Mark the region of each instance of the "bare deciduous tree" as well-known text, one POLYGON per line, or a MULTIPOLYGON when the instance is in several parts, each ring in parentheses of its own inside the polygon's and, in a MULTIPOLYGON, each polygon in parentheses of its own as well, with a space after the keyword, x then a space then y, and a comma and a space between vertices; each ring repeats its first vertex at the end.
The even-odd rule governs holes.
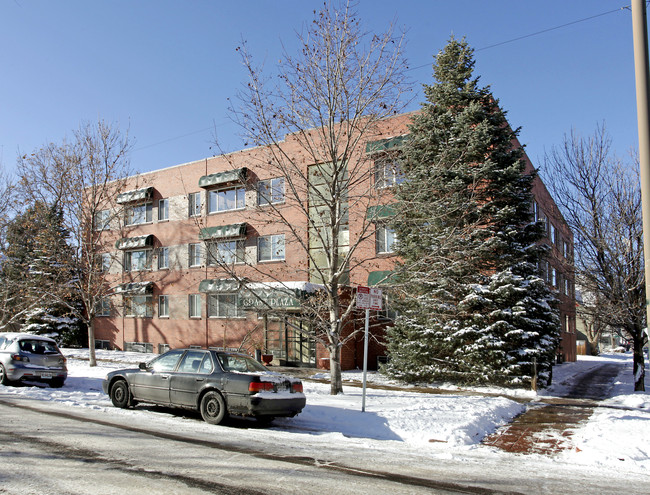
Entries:
POLYGON ((100 120, 97 124, 83 124, 74 134, 74 138, 61 144, 47 144, 32 154, 19 158, 18 168, 21 181, 20 187, 26 198, 31 198, 56 207, 63 212, 65 228, 70 232, 74 252, 71 270, 75 275, 65 287, 42 287, 44 294, 63 303, 68 300, 69 291, 74 291, 83 303, 83 311, 69 307, 88 326, 88 343, 90 351, 90 366, 96 365, 95 355, 94 320, 100 305, 112 292, 102 262, 101 254, 110 251, 101 243, 102 230, 110 224, 115 225, 120 224, 121 210, 115 202, 118 194, 123 191, 125 178, 129 176, 129 162, 127 157, 131 144, 129 137, 114 126, 100 120))
MULTIPOLYGON (((331 394, 342 392, 341 369, 341 347, 352 335, 343 328, 355 309, 349 289, 349 271, 367 260, 355 256, 358 246, 374 235, 374 225, 366 216, 367 208, 377 201, 377 191, 370 187, 371 168, 365 151, 366 141, 376 136, 382 119, 397 114, 404 106, 402 100, 407 89, 402 37, 394 35, 392 27, 380 35, 364 33, 349 3, 337 9, 326 4, 298 38, 301 52, 295 56, 286 53, 279 65, 276 84, 264 77, 262 70, 255 66, 245 44, 239 49, 249 76, 248 84, 239 96, 239 105, 232 110, 234 118, 244 131, 248 144, 260 147, 259 164, 273 177, 284 177, 286 201, 282 204, 268 203, 264 213, 268 222, 286 234, 285 249, 298 249, 309 262, 304 267, 305 278, 321 287, 317 294, 312 294, 302 314, 310 314, 310 335, 327 348, 330 356, 331 394), (290 135, 291 144, 283 140, 290 135)), ((260 271, 260 279, 269 275, 260 271)))
POLYGON ((640 184, 638 174, 639 168, 627 165, 614 158, 611 151, 611 140, 602 124, 591 137, 585 138, 572 131, 564 140, 563 145, 553 148, 545 160, 548 183, 559 206, 576 238, 575 262, 577 283, 593 298, 594 304, 585 306, 582 311, 621 333, 633 343, 635 391, 644 390, 644 364, 643 347, 647 340, 644 330, 646 323, 646 304, 640 184))

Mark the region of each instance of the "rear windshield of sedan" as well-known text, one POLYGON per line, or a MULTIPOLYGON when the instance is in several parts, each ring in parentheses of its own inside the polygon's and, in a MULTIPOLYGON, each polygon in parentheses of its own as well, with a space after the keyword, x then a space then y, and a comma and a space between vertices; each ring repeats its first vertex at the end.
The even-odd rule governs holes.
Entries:
POLYGON ((20 340, 19 343, 19 349, 24 352, 38 354, 50 354, 59 352, 57 347, 54 343, 45 341, 37 340, 20 340))
POLYGON ((219 361, 224 371, 247 372, 261 372, 268 371, 264 366, 251 358, 242 355, 222 354, 218 354, 219 361))

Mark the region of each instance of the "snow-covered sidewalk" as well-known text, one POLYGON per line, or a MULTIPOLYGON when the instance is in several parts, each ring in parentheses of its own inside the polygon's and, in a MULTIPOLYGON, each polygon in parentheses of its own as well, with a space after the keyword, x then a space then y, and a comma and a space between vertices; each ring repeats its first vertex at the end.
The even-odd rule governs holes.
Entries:
MULTIPOLYGON (((329 385, 307 381, 303 383, 308 403, 302 414, 290 419, 276 419, 273 431, 288 431, 330 440, 334 437, 341 442, 365 439, 385 442, 386 448, 413 447, 435 455, 489 448, 479 445, 482 439, 525 410, 524 401, 561 394, 570 385, 572 377, 606 360, 622 364, 612 399, 603 402, 604 407, 599 407, 586 425, 578 429, 572 439, 576 448, 559 455, 566 462, 631 469, 638 472, 650 472, 650 394, 632 392, 631 355, 610 355, 596 358, 582 356, 577 363, 567 363, 554 367, 554 386, 538 395, 530 391, 516 391, 494 388, 475 388, 476 395, 469 395, 448 385, 448 394, 429 394, 410 391, 408 386, 395 391, 372 388, 373 383, 394 384, 377 374, 370 374, 365 413, 361 412, 361 388, 345 386, 343 395, 329 396, 329 385)), ((102 379, 109 370, 129 366, 153 356, 115 351, 98 351, 99 366, 88 368, 87 351, 66 349, 70 377, 62 389, 28 386, 10 387, 0 386, 0 396, 22 396, 45 401, 54 401, 78 408, 90 408, 109 411, 114 414, 153 414, 149 411, 123 411, 115 409, 101 389, 102 379)), ((343 377, 347 380, 361 380, 361 373, 350 372, 343 377)), ((209 426, 197 421, 197 428, 209 426)))

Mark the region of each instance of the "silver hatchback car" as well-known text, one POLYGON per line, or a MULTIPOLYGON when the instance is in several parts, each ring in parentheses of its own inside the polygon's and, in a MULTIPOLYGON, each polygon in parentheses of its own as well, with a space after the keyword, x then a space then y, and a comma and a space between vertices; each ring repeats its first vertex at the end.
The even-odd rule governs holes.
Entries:
POLYGON ((12 382, 25 381, 35 381, 47 383, 54 388, 62 387, 67 377, 66 359, 62 354, 54 340, 44 336, 22 333, 0 333, 0 384, 9 386, 12 382))

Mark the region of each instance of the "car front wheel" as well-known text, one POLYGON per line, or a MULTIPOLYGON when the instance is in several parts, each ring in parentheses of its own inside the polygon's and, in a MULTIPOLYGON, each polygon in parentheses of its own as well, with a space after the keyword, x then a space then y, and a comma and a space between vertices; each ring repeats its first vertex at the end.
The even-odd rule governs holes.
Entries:
POLYGON ((111 401, 115 407, 124 408, 129 407, 130 397, 130 392, 127 384, 125 380, 118 380, 112 385, 110 393, 111 401))
POLYGON ((226 415, 226 409, 225 402, 221 394, 215 391, 208 392, 202 397, 200 405, 200 412, 203 419, 208 423, 217 425, 222 422, 226 415))

